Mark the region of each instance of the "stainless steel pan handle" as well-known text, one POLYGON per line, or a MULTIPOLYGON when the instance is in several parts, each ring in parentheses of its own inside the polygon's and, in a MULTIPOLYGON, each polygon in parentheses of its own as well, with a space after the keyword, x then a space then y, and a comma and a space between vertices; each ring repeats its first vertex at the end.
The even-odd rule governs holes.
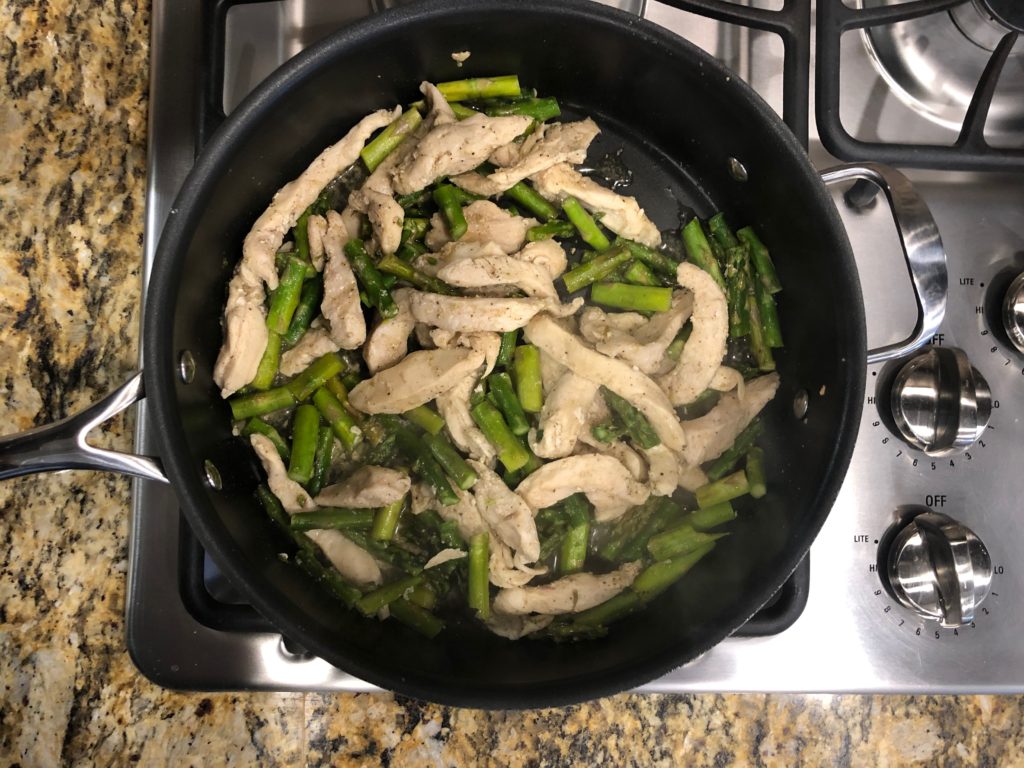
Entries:
POLYGON ((946 255, 936 224, 926 204, 903 173, 889 167, 872 162, 839 166, 822 172, 821 177, 826 184, 854 181, 868 181, 884 194, 891 210, 905 258, 919 309, 917 322, 911 335, 902 341, 868 351, 867 362, 873 364, 905 356, 928 344, 944 318, 948 285, 946 255))
POLYGON ((0 480, 40 472, 70 469, 89 469, 115 472, 168 483, 159 460, 152 457, 129 454, 98 448, 89 444, 86 438, 93 429, 124 410, 144 397, 143 378, 141 371, 126 383, 100 401, 80 412, 65 419, 30 430, 0 438, 0 480))

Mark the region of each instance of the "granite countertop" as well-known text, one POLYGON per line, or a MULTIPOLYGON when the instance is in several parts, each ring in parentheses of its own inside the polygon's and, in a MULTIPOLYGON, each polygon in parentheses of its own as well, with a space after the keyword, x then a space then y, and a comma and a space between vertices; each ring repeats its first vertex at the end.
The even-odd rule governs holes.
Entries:
MULTIPOLYGON (((580 706, 532 712, 491 713, 421 704, 385 694, 329 695, 282 693, 190 694, 161 690, 137 673, 126 652, 123 620, 129 503, 129 481, 96 473, 74 472, 0 482, 0 686, 0 751, 5 765, 219 763, 256 764, 417 765, 704 764, 967 765, 1024 764, 1023 698, 712 695, 622 695, 580 706)), ((0 60, 5 62, 0 105, 0 355, 3 364, 0 433, 25 429, 80 409, 124 381, 137 364, 145 177, 148 9, 109 0, 21 0, 0 5, 0 60)), ((102 429, 97 442, 126 450, 132 442, 130 418, 102 429)))

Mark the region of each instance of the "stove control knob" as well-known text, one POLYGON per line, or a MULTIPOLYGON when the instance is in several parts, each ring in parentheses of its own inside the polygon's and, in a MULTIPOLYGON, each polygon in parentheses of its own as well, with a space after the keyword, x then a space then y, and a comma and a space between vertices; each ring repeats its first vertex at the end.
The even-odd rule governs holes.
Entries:
POLYGON ((916 516, 894 539, 889 549, 886 573, 893 594, 900 603, 925 618, 938 620, 943 627, 958 627, 971 623, 979 606, 988 594, 993 571, 991 560, 983 543, 971 530, 944 514, 927 512, 916 516))
POLYGON ((1024 354, 1024 272, 1013 280, 1008 289, 1003 302, 1002 314, 1004 326, 1010 341, 1017 350, 1024 354))
POLYGON ((899 432, 909 444, 931 456, 945 456, 966 450, 983 434, 991 414, 992 398, 987 382, 970 363, 963 351, 953 348, 933 347, 908 361, 899 371, 892 384, 890 399, 892 413, 899 432))

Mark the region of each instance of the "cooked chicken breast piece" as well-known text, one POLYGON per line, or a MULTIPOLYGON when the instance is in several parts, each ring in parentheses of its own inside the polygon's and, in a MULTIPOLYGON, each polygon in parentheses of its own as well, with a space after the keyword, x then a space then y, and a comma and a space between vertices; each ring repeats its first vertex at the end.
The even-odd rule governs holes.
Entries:
POLYGON ((363 356, 371 375, 390 367, 400 361, 407 354, 409 338, 413 331, 416 323, 410 308, 410 297, 413 292, 411 288, 399 288, 392 291, 392 297, 398 309, 397 314, 390 318, 381 318, 370 332, 362 350, 363 356))
MULTIPOLYGON (((513 156, 496 158, 492 154, 492 160, 508 160, 496 164, 502 166, 484 178, 484 182, 474 179, 468 182, 474 188, 474 194, 497 195, 508 189, 520 181, 560 163, 578 164, 584 162, 590 144, 600 131, 596 123, 590 118, 574 122, 549 124, 541 138, 513 156)), ((452 180, 457 184, 462 185, 464 177, 460 176, 452 180)))
MULTIPOLYGON (((455 522, 463 539, 468 542, 473 536, 489 530, 478 512, 474 497, 468 492, 462 490, 456 486, 454 490, 458 497, 458 502, 452 505, 444 505, 435 499, 433 504, 427 508, 434 509, 444 520, 455 522)), ((429 496, 434 497, 433 491, 428 488, 429 496)))
POLYGON ((574 197, 590 212, 602 215, 601 224, 618 235, 654 247, 661 244, 660 232, 633 197, 620 195, 577 172, 565 163, 555 165, 531 177, 538 192, 547 199, 561 203, 568 196, 574 197))
POLYGON ((276 253, 288 231, 295 226, 299 217, 316 199, 327 185, 359 158, 359 154, 373 132, 387 125, 402 112, 400 106, 392 110, 378 110, 360 120, 340 141, 324 150, 299 177, 285 185, 275 194, 269 207, 257 220, 244 240, 242 261, 248 265, 250 270, 272 290, 277 287, 278 277, 275 262, 276 253))
POLYGON ((404 161, 396 167, 393 176, 394 191, 401 195, 417 192, 443 176, 454 176, 477 167, 498 147, 509 142, 527 129, 533 120, 529 117, 516 115, 493 117, 479 114, 457 122, 436 125, 421 139, 416 147, 404 161))
POLYGON ((323 276, 324 291, 321 306, 322 315, 328 323, 331 336, 342 349, 353 350, 362 345, 366 338, 366 324, 360 301, 358 284, 344 251, 344 247, 351 235, 341 215, 334 211, 329 211, 327 215, 328 226, 323 238, 326 257, 323 276))
POLYGON ((679 485, 679 461, 677 455, 661 444, 652 448, 643 450, 648 466, 648 481, 653 496, 671 496, 679 485))
POLYGON ((635 479, 632 473, 619 461, 612 456, 600 454, 589 454, 580 456, 572 456, 545 464, 525 478, 515 490, 534 511, 548 507, 575 493, 584 493, 595 508, 595 518, 599 523, 617 519, 629 509, 646 501, 649 495, 649 489, 635 479))
MULTIPOLYGON (((504 254, 511 254, 521 249, 526 241, 526 231, 539 223, 534 218, 517 216, 501 208, 489 200, 478 200, 470 203, 462 209, 467 225, 467 230, 457 242, 462 243, 494 243, 504 254)), ((440 251, 451 239, 445 220, 438 212, 431 217, 431 225, 423 241, 431 251, 440 251)))
POLYGON ((331 563, 345 579, 360 587, 368 587, 380 585, 383 580, 380 566, 371 555, 346 537, 340 531, 329 529, 319 529, 306 532, 307 537, 317 544, 331 563))
POLYGON ((608 443, 597 440, 587 428, 580 433, 579 439, 574 451, 574 455, 604 454, 613 457, 625 466, 638 482, 647 483, 648 479, 648 464, 642 456, 622 440, 616 440, 608 443))
POLYGON ((664 444, 672 450, 679 452, 686 441, 683 429, 669 400, 655 382, 623 361, 608 357, 586 346, 573 334, 561 327, 550 317, 540 315, 529 322, 524 331, 525 338, 577 374, 606 387, 627 400, 646 416, 664 444))
POLYGON ((742 399, 736 392, 729 392, 723 395, 715 406, 704 416, 684 422, 689 440, 682 454, 688 464, 696 466, 716 458, 732 445, 739 434, 773 398, 778 388, 779 378, 778 373, 770 373, 746 382, 742 399))
POLYGON ((691 315, 693 303, 691 293, 677 290, 673 295, 670 311, 657 313, 650 319, 634 312, 608 313, 595 306, 585 308, 579 318, 580 332, 600 353, 619 358, 630 363, 646 374, 659 372, 665 358, 665 351, 675 338, 683 324, 691 315))
POLYGON ((434 328, 429 333, 433 348, 440 348, 462 347, 475 350, 485 354, 485 365, 480 377, 486 377, 492 372, 500 353, 501 341, 501 334, 493 332, 453 332, 442 329, 434 328))
POLYGON ((342 481, 323 488, 315 500, 317 505, 354 508, 375 508, 390 505, 400 500, 410 491, 411 481, 407 473, 387 467, 371 465, 363 465, 342 481))
POLYGON ((461 559, 467 556, 467 551, 460 549, 448 548, 442 550, 434 555, 424 564, 423 569, 426 570, 433 568, 453 560, 461 559))
POLYGON ((526 244, 516 255, 524 261, 542 266, 546 270, 552 281, 561 276, 567 269, 567 258, 564 250, 560 244, 553 239, 545 239, 526 244))
POLYGON ((496 450, 476 425, 470 413, 470 399, 479 377, 475 370, 446 392, 439 394, 435 401, 438 411, 445 420, 448 432, 456 446, 464 453, 479 461, 492 465, 496 457, 496 450))
POLYGON ((484 354, 473 350, 460 348, 423 350, 411 353, 393 366, 356 385, 349 394, 349 403, 360 412, 372 414, 379 413, 400 414, 431 401, 454 386, 484 363, 484 354))
POLYGON ((323 243, 323 238, 327 229, 327 221, 323 216, 317 215, 311 215, 307 221, 307 232, 311 262, 318 272, 322 272, 324 267, 325 253, 323 243))
POLYGON ((221 397, 226 398, 253 381, 268 342, 269 334, 266 324, 265 293, 263 285, 254 273, 243 262, 238 268, 229 283, 227 300, 224 312, 224 340, 214 367, 213 380, 221 389, 221 397))
POLYGON ((512 549, 502 541, 492 532, 489 537, 490 556, 488 565, 490 582, 500 588, 510 588, 522 586, 530 582, 534 577, 546 574, 548 569, 543 566, 531 566, 527 564, 521 555, 513 554, 512 549))
POLYGON ((571 454, 580 435, 586 425, 588 409, 598 391, 599 385, 568 370, 559 378, 558 382, 544 400, 539 420, 539 430, 529 432, 528 440, 531 448, 538 457, 551 459, 564 457, 571 454))
POLYGON ((692 263, 684 262, 677 267, 677 281, 679 285, 690 290, 693 296, 693 310, 690 320, 693 330, 684 347, 678 363, 669 373, 659 378, 658 383, 668 396, 673 405, 680 406, 690 403, 711 385, 725 355, 728 335, 728 310, 725 294, 710 275, 692 263))
POLYGON ((417 321, 450 331, 463 332, 485 331, 506 332, 523 327, 540 311, 560 315, 572 314, 583 305, 582 299, 576 299, 572 303, 564 305, 544 299, 524 298, 457 297, 431 293, 418 292, 412 295, 411 306, 413 315, 417 321))
POLYGON ((605 602, 631 585, 642 569, 642 564, 638 561, 625 564, 615 571, 601 575, 582 573, 566 576, 548 584, 543 585, 501 590, 495 598, 493 605, 495 613, 517 615, 533 614, 554 615, 580 612, 605 602))
POLYGON ((337 351, 339 347, 338 343, 332 338, 328 330, 314 321, 313 325, 300 339, 295 346, 283 353, 280 360, 280 372, 285 376, 294 376, 306 369, 313 361, 326 354, 337 351))
POLYGON ((250 438, 250 442, 266 473, 268 486, 281 503, 286 512, 293 514, 314 510, 316 506, 312 498, 300 484, 290 479, 283 461, 270 439, 264 435, 254 433, 250 438))
POLYGON ((437 277, 450 285, 468 288, 479 288, 491 286, 502 286, 517 288, 530 297, 547 299, 557 303, 558 293, 548 272, 543 266, 523 260, 514 255, 507 255, 496 244, 488 242, 482 245, 475 255, 450 260, 442 264, 437 271, 437 277))
POLYGON ((511 615, 492 613, 489 619, 485 621, 486 626, 495 634, 510 640, 516 640, 545 628, 554 620, 554 616, 535 615, 531 616, 511 615))
POLYGON ((527 563, 535 562, 540 557, 540 545, 533 511, 521 496, 510 490, 501 477, 483 463, 471 460, 469 464, 477 474, 478 478, 471 490, 481 517, 495 535, 527 563))

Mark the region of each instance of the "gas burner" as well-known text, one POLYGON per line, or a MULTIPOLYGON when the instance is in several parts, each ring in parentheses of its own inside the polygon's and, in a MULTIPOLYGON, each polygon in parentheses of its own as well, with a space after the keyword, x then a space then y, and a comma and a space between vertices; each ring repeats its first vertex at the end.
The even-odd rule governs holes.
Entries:
MULTIPOLYGON (((864 42, 877 69, 896 95, 915 111, 938 124, 959 132, 986 66, 1001 41, 1024 25, 1024 4, 1015 1, 973 0, 946 11, 892 24, 867 27, 862 30, 864 42)), ((1024 41, 1020 41, 1011 49, 989 109, 985 135, 994 145, 1016 145, 1024 141, 1024 41)), ((895 5, 894 0, 870 0, 863 5, 869 8, 895 5)))

